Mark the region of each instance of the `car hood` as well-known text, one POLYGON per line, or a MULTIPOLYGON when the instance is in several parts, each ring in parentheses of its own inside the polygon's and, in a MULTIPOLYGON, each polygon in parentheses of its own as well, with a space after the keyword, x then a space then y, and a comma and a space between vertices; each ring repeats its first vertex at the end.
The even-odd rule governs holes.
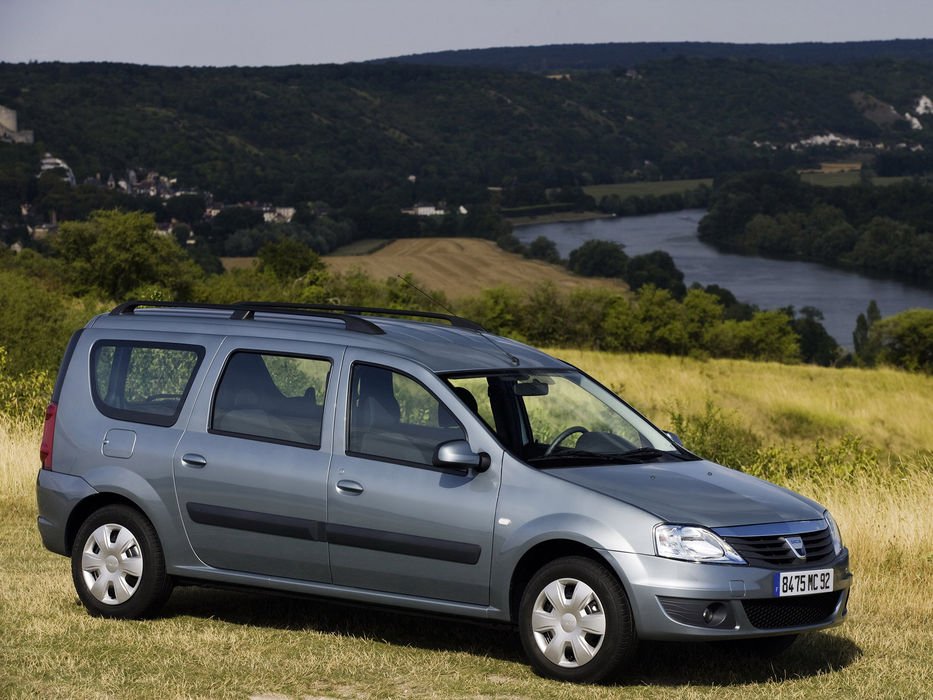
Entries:
POLYGON ((821 518, 824 510, 818 504, 788 490, 746 474, 703 460, 694 461, 552 468, 546 471, 553 476, 603 494, 649 512, 670 523, 700 525, 712 528, 821 518))

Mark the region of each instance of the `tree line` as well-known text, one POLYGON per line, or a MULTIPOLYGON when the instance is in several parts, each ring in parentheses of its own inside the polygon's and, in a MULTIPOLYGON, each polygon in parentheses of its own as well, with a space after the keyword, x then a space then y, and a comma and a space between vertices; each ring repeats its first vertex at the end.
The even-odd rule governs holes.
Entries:
POLYGON ((794 172, 761 172, 742 174, 725 180, 714 188, 709 211, 699 224, 700 238, 722 250, 746 254, 811 261, 893 279, 928 288, 933 287, 933 184, 920 178, 882 187, 873 186, 868 182, 846 187, 827 188, 807 184, 794 172))
MULTIPOLYGON (((318 255, 303 242, 287 237, 267 242, 260 248, 256 266, 217 274, 204 272, 172 236, 154 234, 155 219, 152 213, 97 211, 85 222, 65 222, 45 255, 33 250, 0 254, 0 293, 5 301, 5 312, 0 317, 0 345, 5 346, 5 373, 54 372, 69 333, 92 316, 127 298, 162 299, 228 303, 240 300, 323 302, 419 309, 434 305, 402 279, 375 280, 358 273, 332 274, 318 255)), ((512 336, 537 345, 593 348, 612 351, 651 352, 700 357, 730 357, 793 363, 808 360, 807 332, 814 332, 819 320, 818 312, 789 310, 763 311, 741 305, 725 291, 714 287, 670 290, 647 281, 628 294, 609 290, 581 290, 567 294, 546 283, 524 291, 502 286, 457 303, 457 311, 480 322, 491 332, 512 336)), ((873 317, 865 329, 865 359, 931 372, 933 315, 933 311, 881 319, 873 317)), ((575 256, 573 264, 583 271, 607 256, 590 249, 575 256)), ((441 290, 429 292, 441 305, 452 306, 441 290)), ((637 257, 623 261, 626 269, 637 257)))

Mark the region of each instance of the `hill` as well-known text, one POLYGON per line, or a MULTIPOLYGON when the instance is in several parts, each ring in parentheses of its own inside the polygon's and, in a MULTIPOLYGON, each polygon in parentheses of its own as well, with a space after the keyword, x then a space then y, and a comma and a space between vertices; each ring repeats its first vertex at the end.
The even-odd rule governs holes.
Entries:
MULTIPOLYGON (((15 215, 19 203, 35 196, 39 156, 46 150, 68 162, 79 181, 94 175, 124 177, 127 169, 152 170, 213 192, 221 201, 318 202, 349 212, 381 212, 381 220, 414 202, 489 203, 489 187, 502 188, 501 206, 512 207, 549 201, 574 201, 569 188, 634 180, 701 178, 752 168, 814 167, 821 160, 857 156, 894 162, 882 174, 895 175, 933 168, 933 110, 919 109, 922 97, 933 97, 933 74, 929 63, 880 61, 834 65, 800 65, 744 59, 679 58, 642 64, 636 71, 592 71, 555 81, 537 74, 490 69, 393 64, 248 68, 172 68, 111 64, 0 64, 0 104, 18 111, 19 124, 36 132, 36 146, 0 144, 0 198, 15 215)), ((363 235, 381 235, 368 223, 363 235)))
POLYGON ((392 57, 372 62, 394 62, 441 66, 466 66, 536 72, 550 72, 566 70, 595 70, 637 66, 648 62, 679 57, 733 59, 751 59, 760 61, 789 63, 798 65, 839 64, 883 59, 933 61, 933 39, 870 41, 829 43, 813 42, 778 44, 746 44, 703 42, 641 42, 552 45, 440 51, 392 57))
POLYGON ((423 284, 429 289, 440 290, 452 300, 478 295, 484 289, 505 285, 527 289, 543 282, 552 282, 559 290, 566 291, 582 288, 606 288, 623 291, 626 285, 616 280, 580 277, 569 273, 563 267, 525 258, 519 255, 505 252, 490 241, 475 239, 426 238, 396 240, 368 255, 331 255, 323 258, 329 269, 344 273, 358 269, 377 280, 412 273, 419 284, 423 284))

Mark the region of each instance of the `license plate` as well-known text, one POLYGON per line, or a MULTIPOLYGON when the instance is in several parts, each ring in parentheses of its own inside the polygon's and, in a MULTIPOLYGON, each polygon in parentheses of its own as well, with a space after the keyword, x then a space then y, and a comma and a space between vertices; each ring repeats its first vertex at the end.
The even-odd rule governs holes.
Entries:
POLYGON ((774 574, 773 583, 774 597, 783 597, 814 594, 833 591, 833 569, 823 569, 798 572, 780 572, 774 574))

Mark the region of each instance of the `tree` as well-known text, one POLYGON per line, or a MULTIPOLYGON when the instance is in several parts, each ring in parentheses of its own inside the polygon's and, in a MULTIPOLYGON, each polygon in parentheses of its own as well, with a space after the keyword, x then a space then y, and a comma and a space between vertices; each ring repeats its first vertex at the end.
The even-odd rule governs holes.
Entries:
POLYGON ((70 332, 65 310, 68 306, 60 295, 51 293, 33 276, 27 276, 16 271, 0 270, 0 296, 3 300, 3 312, 0 316, 0 345, 7 348, 9 365, 5 368, 11 375, 32 370, 55 370, 70 332))
POLYGON ((55 251, 66 261, 77 291, 97 289, 108 299, 118 300, 126 298, 131 291, 147 286, 154 286, 164 290, 171 297, 177 299, 190 298, 194 284, 202 275, 201 270, 184 252, 173 237, 160 234, 156 228, 153 215, 136 212, 125 213, 114 211, 95 211, 87 222, 65 222, 53 244, 55 251))
POLYGON ((853 333, 853 346, 855 356, 860 363, 866 366, 874 366, 879 349, 876 339, 871 333, 872 326, 881 319, 880 310, 875 300, 871 300, 865 313, 858 316, 856 320, 856 327, 853 333))
POLYGON ((304 276, 310 271, 324 270, 324 265, 317 254, 305 245, 291 238, 283 238, 279 240, 267 243, 258 252, 260 271, 269 271, 280 281, 284 282, 297 279, 304 276))
POLYGON ((804 306, 800 311, 798 317, 794 318, 793 308, 789 309, 792 320, 792 327, 799 337, 800 350, 801 358, 803 362, 825 366, 831 366, 839 359, 840 353, 839 345, 826 330, 822 323, 823 315, 821 311, 811 306, 804 306))
POLYGON ((909 370, 933 374, 933 309, 911 309, 879 321, 871 325, 869 333, 869 344, 878 348, 878 361, 909 370))
POLYGON ((544 236, 539 236, 526 247, 525 256, 531 259, 535 259, 554 264, 559 264, 561 259, 555 243, 551 240, 544 236))
POLYGON ((583 276, 624 277, 628 261, 628 257, 619 243, 599 240, 589 240, 570 253, 568 264, 570 270, 583 276))
POLYGON ((671 256, 666 252, 659 250, 630 258, 627 264, 626 271, 624 276, 626 281, 632 289, 636 290, 647 284, 652 284, 659 288, 666 289, 677 299, 682 299, 686 292, 683 273, 676 266, 671 256))

